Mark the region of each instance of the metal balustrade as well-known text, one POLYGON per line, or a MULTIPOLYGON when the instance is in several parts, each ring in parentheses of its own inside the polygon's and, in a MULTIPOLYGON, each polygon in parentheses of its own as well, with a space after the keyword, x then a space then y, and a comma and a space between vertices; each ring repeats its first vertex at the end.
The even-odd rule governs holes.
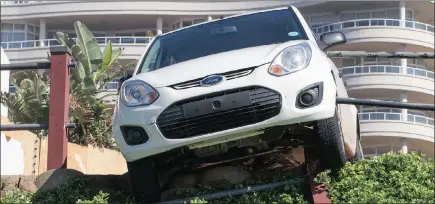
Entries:
MULTIPOLYGON (((107 91, 117 91, 118 89, 118 84, 120 83, 116 82, 109 82, 105 84, 100 90, 107 91)), ((16 93, 16 87, 11 85, 10 87, 9 85, 9 91, 7 92, 12 93, 16 93)))
MULTIPOLYGON (((387 73, 400 74, 404 73, 402 71, 403 67, 401 66, 387 65, 369 65, 365 66, 353 66, 340 68, 341 72, 342 70, 343 75, 354 75, 358 74, 377 73, 387 73)), ((406 68, 406 75, 409 75, 423 77, 435 80, 434 76, 434 72, 422 69, 423 68, 407 67, 406 68)))
POLYGON ((45 1, 1 1, 1 5, 16 5, 27 4, 38 3, 43 2, 47 2, 45 1))
POLYGON ((16 87, 14 86, 9 86, 9 88, 8 92, 11 93, 16 93, 16 87))
MULTIPOLYGON (((56 39, 48 39, 44 40, 32 40, 22 41, 2 42, 1 44, 4 50, 5 49, 16 49, 25 48, 46 47, 61 46, 56 39)), ((109 40, 110 40, 112 44, 138 44, 143 45, 149 43, 153 37, 129 37, 131 36, 123 37, 118 37, 112 36, 114 37, 108 36, 110 37, 95 37, 96 40, 102 45, 103 45, 107 44, 109 40)), ((76 38, 73 39, 76 40, 76 38)))
POLYGON ((418 124, 422 124, 429 125, 433 127, 434 127, 434 119, 428 117, 417 115, 407 114, 407 118, 403 118, 403 114, 399 113, 395 113, 377 112, 371 112, 366 113, 359 113, 360 119, 362 121, 386 120, 393 121, 405 121, 418 124))
MULTIPOLYGON (((378 27, 382 26, 391 27, 401 27, 401 20, 397 19, 389 19, 373 18, 371 19, 359 19, 355 20, 343 21, 335 23, 323 25, 317 25, 312 28, 313 32, 318 34, 346 29, 360 27, 378 27)), ((421 30, 429 32, 434 33, 434 27, 435 26, 419 22, 406 20, 405 23, 405 27, 415 29, 421 30)))
POLYGON ((116 82, 109 82, 105 84, 101 89, 101 90, 110 91, 117 91, 118 89, 118 84, 120 83, 116 82))

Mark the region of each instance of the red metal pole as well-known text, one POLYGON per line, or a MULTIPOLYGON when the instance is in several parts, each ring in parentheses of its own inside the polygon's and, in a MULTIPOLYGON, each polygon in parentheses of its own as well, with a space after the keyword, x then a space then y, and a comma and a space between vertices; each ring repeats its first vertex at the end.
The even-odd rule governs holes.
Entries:
POLYGON ((305 162, 307 166, 306 165, 308 176, 308 180, 313 202, 315 204, 331 204, 332 202, 328 196, 325 187, 325 185, 315 182, 314 179, 318 173, 320 173, 324 169, 320 169, 318 163, 318 157, 319 157, 318 153, 315 148, 304 147, 305 162))
POLYGON ((62 47, 50 47, 51 57, 50 82, 50 92, 49 115, 48 138, 47 170, 62 168, 66 168, 67 164, 67 147, 68 143, 67 130, 64 125, 68 122, 69 106, 69 91, 70 81, 68 64, 70 60, 70 57, 68 53, 67 48, 62 46, 62 47))

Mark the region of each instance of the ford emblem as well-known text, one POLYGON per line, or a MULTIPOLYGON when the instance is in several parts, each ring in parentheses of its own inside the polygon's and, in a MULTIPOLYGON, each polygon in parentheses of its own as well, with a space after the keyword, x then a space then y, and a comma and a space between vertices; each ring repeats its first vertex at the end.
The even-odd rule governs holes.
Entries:
POLYGON ((220 83, 224 81, 225 79, 225 77, 220 75, 212 75, 214 76, 209 76, 201 80, 200 83, 201 86, 212 86, 220 83))

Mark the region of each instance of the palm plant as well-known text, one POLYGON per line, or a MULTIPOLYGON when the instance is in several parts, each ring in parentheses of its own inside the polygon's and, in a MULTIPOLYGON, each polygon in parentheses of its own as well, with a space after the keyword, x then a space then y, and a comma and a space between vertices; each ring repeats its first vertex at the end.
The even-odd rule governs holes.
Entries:
MULTIPOLYGON (((74 23, 77 39, 72 39, 66 34, 58 31, 55 36, 60 43, 68 47, 76 64, 75 68, 71 69, 70 80, 70 114, 72 121, 78 125, 78 128, 74 129, 70 132, 70 142, 84 145, 91 144, 99 147, 114 148, 114 143, 111 132, 111 117, 107 107, 100 98, 96 98, 99 89, 114 77, 124 70, 117 68, 117 59, 123 51, 122 49, 113 50, 110 40, 102 54, 99 44, 86 26, 80 22, 74 23)), ((48 77, 38 75, 35 71, 26 71, 13 74, 11 83, 17 87, 17 94, 1 93, 1 103, 5 105, 10 111, 10 120, 16 123, 35 123, 48 122, 49 85, 49 81, 48 77)), ((36 132, 40 135, 47 135, 42 132, 36 132)))
POLYGON ((68 47, 71 51, 73 58, 76 63, 76 67, 77 73, 76 77, 80 78, 81 83, 84 88, 91 91, 96 91, 102 87, 103 85, 123 71, 122 69, 114 70, 112 65, 116 62, 117 58, 121 55, 123 49, 113 50, 112 44, 110 40, 107 42, 107 46, 102 53, 98 42, 86 25, 77 20, 74 25, 77 38, 76 40, 70 37, 66 33, 60 32, 56 32, 55 38, 63 45, 68 47))
MULTIPOLYGON (((17 88, 15 93, 0 93, 1 103, 7 107, 9 112, 9 120, 15 123, 29 124, 36 123, 47 123, 48 121, 49 84, 49 78, 34 71, 23 71, 12 74, 11 79, 11 84, 17 88)), ((32 131, 39 136, 45 135, 45 131, 32 131)))
POLYGON ((114 143, 111 132, 111 117, 106 106, 100 98, 96 98, 96 94, 98 93, 100 88, 113 78, 123 71, 123 69, 116 69, 113 65, 117 63, 117 59, 121 54, 123 49, 114 50, 110 40, 102 53, 98 42, 85 24, 78 21, 73 25, 78 39, 74 39, 62 32, 56 32, 55 36, 59 43, 69 48, 76 65, 71 74, 71 86, 70 95, 71 115, 75 123, 79 124, 77 129, 73 130, 72 139, 78 140, 82 143, 89 143, 97 146, 112 147, 114 143))

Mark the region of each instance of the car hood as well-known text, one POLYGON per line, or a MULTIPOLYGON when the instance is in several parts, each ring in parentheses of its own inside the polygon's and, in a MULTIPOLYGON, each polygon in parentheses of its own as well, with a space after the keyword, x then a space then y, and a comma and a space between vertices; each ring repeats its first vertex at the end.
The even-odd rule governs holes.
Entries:
POLYGON ((168 66, 154 71, 139 74, 132 77, 132 79, 137 79, 142 80, 156 88, 163 87, 191 80, 204 77, 211 75, 233 71, 246 68, 258 66, 271 62, 277 54, 287 47, 293 45, 303 42, 303 40, 296 41, 292 41, 283 43, 246 48, 202 57, 168 66))

